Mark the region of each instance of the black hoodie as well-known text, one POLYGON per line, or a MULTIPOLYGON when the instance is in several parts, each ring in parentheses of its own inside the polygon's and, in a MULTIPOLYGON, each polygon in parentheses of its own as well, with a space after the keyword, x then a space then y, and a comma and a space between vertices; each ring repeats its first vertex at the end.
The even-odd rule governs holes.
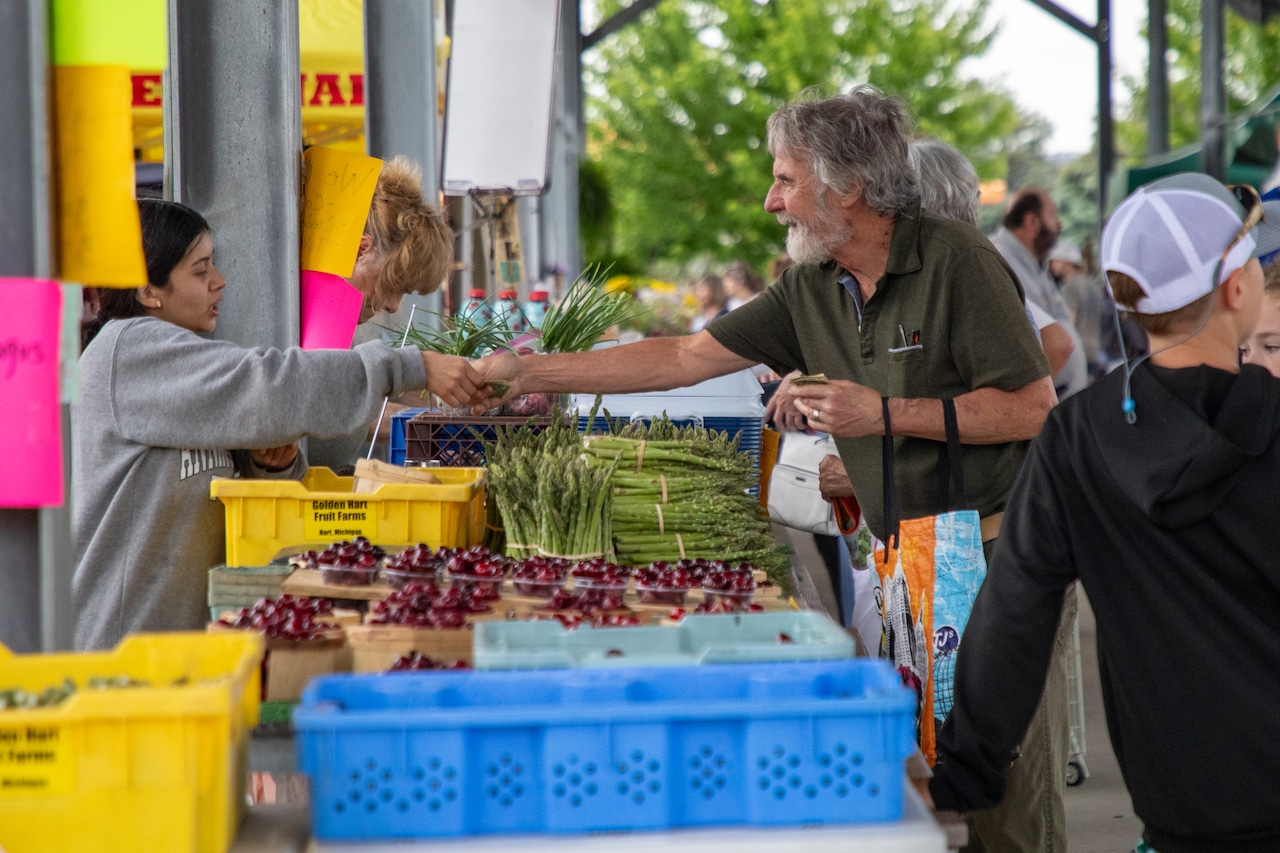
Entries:
POLYGON ((1280 850, 1280 440, 1280 382, 1261 368, 1246 365, 1238 375, 1206 367, 1172 370, 1143 365, 1133 375, 1137 424, 1127 424, 1121 410, 1123 370, 1056 407, 1030 451, 1011 495, 1000 538, 968 624, 957 666, 954 710, 938 735, 939 764, 930 786, 937 808, 967 811, 992 806, 1003 794, 1002 770, 1025 731, 1042 693, 1064 589, 1079 577, 1096 615, 1099 670, 1110 738, 1148 843, 1160 853, 1280 850))

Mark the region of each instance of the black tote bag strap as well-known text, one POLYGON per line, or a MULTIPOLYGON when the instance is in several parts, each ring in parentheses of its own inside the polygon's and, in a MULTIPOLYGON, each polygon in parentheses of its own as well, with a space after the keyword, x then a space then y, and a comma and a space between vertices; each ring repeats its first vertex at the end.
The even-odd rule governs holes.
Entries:
POLYGON ((950 510, 961 510, 969 508, 964 480, 962 453, 955 404, 953 399, 943 399, 942 403, 946 436, 946 442, 941 446, 938 469, 940 505, 950 510), (954 487, 954 501, 950 492, 954 487))
POLYGON ((882 396, 882 409, 884 424, 884 436, 882 440, 882 469, 884 514, 887 539, 886 546, 891 542, 894 548, 898 548, 900 515, 894 468, 894 446, 889 407, 889 399, 882 396))

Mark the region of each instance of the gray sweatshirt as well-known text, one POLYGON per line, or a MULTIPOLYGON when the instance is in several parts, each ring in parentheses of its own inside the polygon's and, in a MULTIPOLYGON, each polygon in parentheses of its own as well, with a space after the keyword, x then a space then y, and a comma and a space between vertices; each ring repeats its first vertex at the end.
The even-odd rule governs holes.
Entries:
POLYGON ((306 469, 302 453, 289 470, 271 474, 253 464, 246 449, 277 447, 309 434, 335 438, 366 426, 376 416, 384 396, 426 387, 425 368, 417 349, 394 350, 377 341, 352 350, 246 349, 229 342, 210 340, 157 318, 137 318, 108 323, 81 355, 83 400, 72 408, 73 532, 78 563, 73 582, 76 649, 110 648, 129 632, 200 629, 207 621, 207 570, 225 561, 225 514, 222 504, 209 496, 213 477, 298 478, 306 469))

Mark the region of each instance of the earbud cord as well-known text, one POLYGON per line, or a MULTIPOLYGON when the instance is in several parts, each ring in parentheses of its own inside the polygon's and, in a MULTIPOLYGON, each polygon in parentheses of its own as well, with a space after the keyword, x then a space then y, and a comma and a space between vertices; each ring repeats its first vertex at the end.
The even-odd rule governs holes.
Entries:
POLYGON ((1119 304, 1113 302, 1113 317, 1119 344, 1121 348, 1125 373, 1122 402, 1122 409, 1127 423, 1132 424, 1136 423, 1136 404, 1131 395, 1131 383, 1133 372, 1145 361, 1156 355, 1160 354, 1185 343, 1193 338, 1203 330, 1213 312, 1213 302, 1209 301, 1209 308, 1196 328, 1183 338, 1154 351, 1146 353, 1130 364, 1128 353, 1125 344, 1121 325, 1119 304))

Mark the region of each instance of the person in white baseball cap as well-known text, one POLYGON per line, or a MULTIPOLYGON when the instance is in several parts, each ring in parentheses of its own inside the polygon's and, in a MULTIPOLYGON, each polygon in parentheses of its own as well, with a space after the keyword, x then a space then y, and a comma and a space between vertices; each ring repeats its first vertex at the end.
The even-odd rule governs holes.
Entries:
POLYGON ((1188 173, 1165 178, 1139 188, 1116 209, 1103 232, 1101 258, 1113 300, 1128 311, 1150 339, 1150 355, 1124 365, 1126 379, 1122 409, 1131 424, 1136 417, 1136 403, 1129 391, 1132 370, 1147 358, 1174 368, 1188 363, 1225 364, 1239 361, 1239 350, 1253 330, 1261 307, 1262 269, 1256 258, 1280 248, 1280 221, 1265 222, 1265 209, 1255 190, 1247 186, 1229 188, 1204 174, 1188 173))
POLYGON ((1096 616, 1098 653, 1109 734, 1136 813, 1144 825, 1141 849, 1169 853, 1280 850, 1279 741, 1273 722, 1280 699, 1280 639, 1280 527, 1274 520, 1280 502, 1280 382, 1260 366, 1239 363, 1238 348, 1251 335, 1263 297, 1263 275, 1256 256, 1274 248, 1280 217, 1266 217, 1252 190, 1231 190, 1204 175, 1180 175, 1144 186, 1119 205, 1103 232, 1102 262, 1115 298, 1151 336, 1152 355, 1109 374, 1055 408, 1031 446, 1007 505, 1001 538, 972 611, 956 665, 953 711, 938 735, 938 762, 929 790, 939 807, 973 810, 1000 798, 1008 757, 1035 711, 1054 647, 1057 618, 1066 591, 1079 579, 1096 616))

